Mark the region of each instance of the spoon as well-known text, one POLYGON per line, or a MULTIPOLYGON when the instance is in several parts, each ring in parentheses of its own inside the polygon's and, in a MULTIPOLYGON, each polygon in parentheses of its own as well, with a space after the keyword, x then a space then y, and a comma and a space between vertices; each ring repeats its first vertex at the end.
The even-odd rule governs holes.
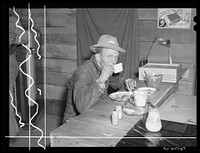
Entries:
POLYGON ((146 104, 146 105, 151 107, 152 108, 157 108, 157 106, 153 105, 149 100, 146 104))
POLYGON ((146 77, 147 76, 148 76, 145 70, 144 72, 146 77))
POLYGON ((126 85, 129 92, 130 93, 132 94, 134 90, 134 87, 131 87, 131 83, 130 85, 129 82, 131 80, 126 80, 126 85))

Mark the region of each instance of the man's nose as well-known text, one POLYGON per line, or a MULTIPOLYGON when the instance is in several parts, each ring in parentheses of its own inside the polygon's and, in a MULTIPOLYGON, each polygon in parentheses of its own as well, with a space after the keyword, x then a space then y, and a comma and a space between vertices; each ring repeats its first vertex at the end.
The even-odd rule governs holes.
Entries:
POLYGON ((117 58, 113 58, 112 63, 115 65, 117 62, 117 58))

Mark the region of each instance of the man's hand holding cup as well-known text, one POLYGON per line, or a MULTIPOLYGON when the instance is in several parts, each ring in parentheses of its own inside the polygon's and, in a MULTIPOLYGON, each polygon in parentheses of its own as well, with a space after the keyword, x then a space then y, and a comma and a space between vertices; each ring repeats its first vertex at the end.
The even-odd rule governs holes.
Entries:
POLYGON ((102 69, 101 74, 98 80, 97 81, 99 85, 103 88, 105 88, 105 83, 113 73, 114 71, 114 69, 113 64, 107 64, 109 65, 105 65, 102 69))

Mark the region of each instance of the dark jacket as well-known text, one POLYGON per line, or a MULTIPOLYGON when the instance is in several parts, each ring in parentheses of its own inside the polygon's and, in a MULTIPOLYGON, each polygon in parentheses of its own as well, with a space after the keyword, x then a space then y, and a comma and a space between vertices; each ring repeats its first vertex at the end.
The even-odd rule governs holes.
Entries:
POLYGON ((107 96, 107 92, 108 86, 110 86, 115 89, 125 88, 124 87, 124 79, 126 78, 121 78, 119 74, 111 76, 105 83, 106 87, 103 89, 100 87, 96 81, 99 77, 101 73, 101 70, 97 63, 94 54, 92 57, 81 66, 76 69, 68 82, 67 87, 68 90, 67 95, 67 99, 65 111, 64 116, 64 121, 70 118, 78 115, 83 112, 96 103, 101 99, 106 97, 107 96))

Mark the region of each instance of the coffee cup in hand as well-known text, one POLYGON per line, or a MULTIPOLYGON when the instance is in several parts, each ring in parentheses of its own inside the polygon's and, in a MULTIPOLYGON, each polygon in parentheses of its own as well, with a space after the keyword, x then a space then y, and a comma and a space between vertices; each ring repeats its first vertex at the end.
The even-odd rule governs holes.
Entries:
POLYGON ((122 71, 123 71, 122 63, 117 63, 119 64, 114 65, 114 73, 118 73, 122 71))

